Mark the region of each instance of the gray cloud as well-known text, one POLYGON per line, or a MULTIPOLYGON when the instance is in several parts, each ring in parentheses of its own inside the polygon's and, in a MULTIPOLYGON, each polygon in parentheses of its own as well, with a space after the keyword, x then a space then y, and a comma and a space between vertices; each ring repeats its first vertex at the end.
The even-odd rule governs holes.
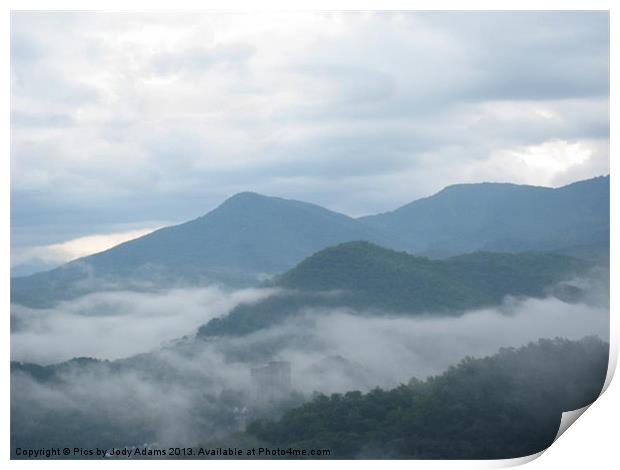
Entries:
POLYGON ((385 211, 454 183, 489 180, 548 185, 563 184, 609 171, 609 16, 603 12, 516 12, 494 13, 421 12, 369 13, 143 14, 19 12, 12 15, 12 118, 11 183, 14 244, 28 245, 24 233, 39 231, 38 244, 49 244, 64 229, 64 240, 83 235, 85 230, 111 232, 115 224, 156 220, 181 221, 204 213, 235 192, 249 190, 315 202, 352 215, 385 211), (557 141, 556 166, 545 171, 520 163, 519 154, 532 147, 547 149, 557 141), (569 152, 580 147, 590 156, 575 160, 569 152), (45 218, 58 221, 56 229, 46 225, 45 218))

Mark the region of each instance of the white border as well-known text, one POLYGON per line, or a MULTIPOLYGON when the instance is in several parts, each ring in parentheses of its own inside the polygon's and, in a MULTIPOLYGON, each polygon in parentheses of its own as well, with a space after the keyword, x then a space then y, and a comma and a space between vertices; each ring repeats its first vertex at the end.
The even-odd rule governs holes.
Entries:
MULTIPOLYGON (((618 83, 618 61, 614 59, 620 27, 617 17, 619 10, 612 7, 613 2, 600 0, 576 1, 523 0, 519 1, 477 1, 421 0, 414 2, 403 0, 318 0, 294 3, 281 0, 264 0, 259 3, 246 0, 209 1, 179 0, 171 2, 140 0, 92 0, 88 2, 73 0, 58 0, 52 3, 39 0, 9 0, 1 14, 3 82, 3 104, 2 121, 4 132, 5 152, 2 159, 0 212, 4 223, 0 232, 5 260, 0 293, 5 308, 3 313, 4 339, 2 343, 5 356, 0 363, 3 385, 0 390, 5 412, 0 437, 4 460, 9 460, 9 318, 10 239, 9 222, 10 207, 9 203, 10 185, 9 175, 10 133, 9 123, 10 109, 10 62, 9 43, 11 10, 113 10, 118 11, 139 10, 258 10, 340 10, 463 10, 610 10, 611 30, 611 83, 618 83)), ((595 468, 608 468, 612 462, 617 462, 617 424, 611 416, 619 414, 620 390, 616 380, 579 420, 579 424, 572 427, 539 457, 499 461, 388 461, 380 463, 395 468, 500 468, 530 463, 528 468, 544 468, 581 469, 587 466, 595 468)), ((297 466, 309 468, 315 466, 317 462, 267 461, 186 461, 185 465, 197 468, 212 466, 231 468, 244 465, 267 469, 297 466)), ((612 291, 611 306, 611 345, 610 366, 614 370, 618 357, 618 336, 619 328, 616 312, 616 299, 612 291)), ((151 467, 160 468, 177 465, 179 461, 114 461, 113 466, 151 467)), ((612 259, 611 270, 611 286, 616 285, 617 264, 614 241, 619 236, 617 218, 611 218, 612 259)), ((353 465, 358 468, 370 468, 377 464, 372 461, 327 461, 320 464, 329 468, 353 465)), ((611 135, 620 135, 615 104, 617 95, 612 87, 610 98, 611 104, 611 135)), ((84 461, 46 461, 46 468, 83 468, 84 461)), ((618 189, 613 177, 611 183, 611 213, 618 213, 618 189)), ((39 461, 10 461, 10 465, 28 467, 39 465, 39 461)), ((103 461, 95 461, 92 465, 108 465, 103 461)), ((614 154, 614 139, 611 143, 610 156, 614 154)))

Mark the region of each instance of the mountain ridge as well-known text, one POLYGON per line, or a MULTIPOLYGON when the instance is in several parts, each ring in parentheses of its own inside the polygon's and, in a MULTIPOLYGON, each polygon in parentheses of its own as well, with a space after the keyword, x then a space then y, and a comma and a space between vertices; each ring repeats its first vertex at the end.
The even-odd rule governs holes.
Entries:
MULTIPOLYGON (((381 315, 459 315, 469 310, 501 304, 505 297, 543 297, 547 295, 563 295, 562 288, 554 293, 554 286, 586 272, 591 264, 571 257, 546 253, 523 253, 519 254, 479 252, 457 256, 442 260, 435 260, 381 247, 365 241, 353 241, 326 248, 308 257, 290 270, 274 279, 269 285, 285 291, 255 303, 239 305, 226 316, 213 319, 199 329, 198 337, 245 335, 283 322, 310 309, 348 309, 362 314, 370 312, 381 315)), ((579 288, 569 287, 572 295, 579 295, 579 288)))
POLYGON ((431 196, 417 200, 386 213, 355 218, 309 203, 247 192, 237 193, 209 212, 187 222, 162 228, 104 251, 80 258, 54 269, 11 279, 11 301, 33 307, 44 307, 101 289, 131 288, 138 289, 161 286, 221 283, 235 286, 256 285, 263 279, 286 271, 310 255, 326 247, 353 240, 365 240, 385 247, 439 258, 472 251, 520 252, 525 251, 547 251, 605 260, 609 247, 609 175, 577 182, 558 188, 551 188, 505 183, 476 183, 452 185, 431 196))
POLYGON ((431 196, 413 201, 392 211, 360 218, 364 223, 390 231, 408 235, 408 242, 398 248, 417 253, 432 253, 436 256, 449 256, 460 253, 479 250, 516 252, 521 251, 548 251, 575 246, 592 245, 602 253, 600 259, 608 252, 609 236, 609 175, 576 182, 556 188, 502 183, 475 183, 451 185, 431 196))
POLYGON ((38 307, 43 307, 88 293, 103 286, 128 285, 134 289, 144 285, 167 286, 177 283, 196 285, 211 282, 239 285, 257 284, 262 275, 274 275, 287 269, 308 255, 327 246, 353 239, 365 239, 387 245, 394 244, 393 236, 380 229, 369 227, 350 217, 312 204, 249 193, 238 193, 208 213, 184 223, 159 229, 146 235, 120 244, 107 250, 72 261, 53 270, 13 279, 11 283, 11 297, 13 302, 38 307))

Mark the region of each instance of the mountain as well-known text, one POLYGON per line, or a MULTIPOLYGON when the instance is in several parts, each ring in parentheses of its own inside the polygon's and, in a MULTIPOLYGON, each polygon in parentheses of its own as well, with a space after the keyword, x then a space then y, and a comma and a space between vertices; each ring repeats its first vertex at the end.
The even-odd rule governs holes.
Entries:
POLYGON ((398 242, 380 228, 371 227, 345 215, 328 210, 313 204, 250 193, 240 193, 230 198, 210 213, 189 222, 161 229, 139 238, 121 244, 103 252, 78 259, 53 270, 19 278, 13 278, 11 284, 11 302, 38 307, 48 306, 60 300, 69 299, 92 291, 127 287, 138 288, 152 285, 194 284, 207 281, 215 281, 233 284, 256 284, 260 275, 272 275, 290 268, 307 256, 327 246, 351 240, 362 239, 390 246, 398 242))
POLYGON ((580 408, 594 401, 601 391, 607 372, 609 344, 590 336, 579 341, 545 339, 517 349, 503 348, 493 356, 476 359, 468 357, 440 374, 422 381, 414 378, 394 389, 364 387, 365 394, 354 388, 344 393, 331 393, 326 385, 330 377, 353 374, 363 383, 368 374, 363 365, 341 357, 326 357, 304 370, 317 379, 311 387, 320 393, 310 395, 311 388, 262 410, 253 403, 252 389, 237 376, 232 389, 220 387, 242 369, 248 374, 252 363, 226 362, 217 369, 203 350, 191 355, 169 355, 164 351, 116 361, 79 358, 49 366, 11 362, 11 457, 17 459, 16 450, 62 447, 68 442, 88 450, 95 444, 102 448, 144 447, 146 443, 168 442, 172 446, 212 448, 249 447, 331 449, 331 458, 444 458, 477 459, 518 457, 540 451, 552 442, 557 432, 562 412, 580 408), (247 409, 247 433, 239 434, 239 409, 247 409), (239 440, 251 436, 261 440, 243 446, 239 440))
POLYGON ((396 233, 407 242, 396 248, 416 253, 422 253, 434 256, 446 256, 479 250, 512 252, 529 251, 552 251, 590 258, 608 259, 609 245, 610 177, 606 176, 578 182, 557 189, 552 188, 499 183, 461 184, 447 187, 435 195, 414 201, 391 212, 360 218, 368 226, 396 233))
POLYGON ((541 340, 516 349, 506 348, 492 356, 478 359, 468 358, 440 375, 422 381, 414 378, 409 383, 390 390, 376 389, 366 393, 351 391, 344 394, 319 395, 311 401, 285 412, 279 420, 265 419, 250 423, 247 431, 272 448, 298 448, 331 449, 330 459, 364 458, 369 459, 490 459, 523 457, 545 450, 555 439, 563 412, 581 408, 595 401, 600 393, 606 377, 609 345, 595 338, 572 341, 557 338, 541 340))
POLYGON ((388 249, 363 241, 346 243, 325 249, 311 256, 279 278, 277 285, 290 289, 313 291, 340 290, 354 292, 363 297, 363 302, 398 311, 423 310, 449 310, 475 307, 485 303, 491 304, 500 302, 505 295, 541 296, 546 287, 582 272, 589 264, 580 260, 560 255, 532 252, 516 254, 504 253, 476 252, 440 260, 434 260, 388 249))
POLYGON ((583 273, 590 267, 590 263, 574 258, 555 254, 531 252, 518 254, 478 252, 440 260, 434 260, 388 249, 363 241, 345 243, 319 251, 276 279, 272 284, 285 290, 281 293, 254 304, 241 304, 224 317, 214 319, 199 329, 199 337, 246 334, 276 324, 308 308, 330 308, 343 307, 383 314, 417 314, 430 313, 455 315, 470 309, 500 304, 506 296, 540 297, 554 293, 553 286, 583 273))
POLYGON ((450 186, 433 196, 415 201, 392 212, 355 219, 313 204, 250 193, 237 194, 206 215, 182 224, 164 228, 96 254, 78 259, 52 270, 11 279, 11 301, 33 307, 44 307, 94 291, 121 288, 144 289, 161 286, 196 285, 207 282, 216 282, 234 285, 257 285, 261 279, 283 272, 318 250, 347 241, 366 240, 386 247, 434 257, 444 257, 479 250, 500 252, 547 251, 595 260, 609 260, 609 176, 576 183, 557 189, 509 184, 486 183, 450 186))

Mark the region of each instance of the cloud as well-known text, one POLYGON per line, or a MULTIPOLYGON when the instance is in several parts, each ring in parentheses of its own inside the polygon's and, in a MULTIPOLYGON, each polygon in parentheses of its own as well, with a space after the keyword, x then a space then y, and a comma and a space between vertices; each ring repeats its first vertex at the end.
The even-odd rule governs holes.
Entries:
POLYGON ((308 398, 315 391, 329 393, 397 386, 413 377, 421 378, 440 373, 466 356, 480 357, 493 354, 501 347, 519 346, 542 337, 564 337, 575 340, 593 334, 609 340, 609 313, 608 292, 589 281, 589 293, 580 303, 567 303, 557 299, 506 299, 502 305, 470 311, 459 317, 439 316, 389 316, 343 309, 310 310, 276 326, 241 337, 216 337, 195 341, 192 336, 198 326, 213 317, 224 315, 239 302, 253 302, 273 294, 274 290, 262 289, 223 291, 216 288, 180 289, 146 293, 121 292, 92 294, 60 305, 55 309, 35 311, 12 305, 11 359, 47 363, 79 356, 94 356, 101 359, 128 358, 104 363, 73 361, 57 368, 55 380, 41 381, 15 370, 11 375, 13 443, 36 441, 46 445, 62 444, 56 440, 72 440, 72 445, 97 446, 191 445, 202 444, 221 435, 238 430, 239 409, 250 405, 250 420, 262 411, 253 405, 250 369, 273 359, 291 362, 293 388, 308 398), (58 421, 63 423, 62 432, 57 432, 58 421), (186 334, 186 339, 170 341, 186 334))
POLYGON ((501 172, 510 180, 516 179, 525 172, 531 173, 529 177, 521 179, 521 183, 546 186, 561 186, 580 180, 585 179, 592 174, 604 174, 608 171, 609 157, 609 147, 605 141, 594 139, 590 140, 550 140, 537 145, 532 145, 509 147, 492 152, 490 158, 477 164, 472 164, 464 178, 469 181, 483 174, 492 179, 494 174, 501 172))
MULTIPOLYGON (((325 381, 316 376, 316 366, 329 357, 342 358, 354 365, 352 378, 340 372, 340 391, 359 387, 392 386, 413 376, 421 378, 438 373, 467 355, 481 356, 491 354, 501 347, 521 345, 539 338, 560 336, 575 339, 588 335, 597 335, 604 339, 608 337, 609 315, 606 291, 590 281, 582 285, 591 293, 579 303, 567 303, 553 297, 542 299, 506 299, 503 305, 470 311, 459 317, 430 315, 422 316, 396 316, 344 309, 313 309, 274 327, 241 337, 212 338, 192 344, 194 359, 180 355, 178 369, 195 367, 194 361, 199 361, 203 370, 220 371, 236 363, 235 370, 253 363, 276 359, 292 361, 299 387, 308 393, 318 384, 329 389, 325 381), (206 367, 206 357, 215 362, 212 368, 206 367)), ((213 287, 196 289, 174 289, 156 292, 110 292, 91 294, 75 300, 64 302, 52 309, 35 310, 12 305, 12 360, 52 363, 78 356, 114 359, 153 350, 183 336, 191 338, 199 326, 216 317, 225 315, 240 302, 254 302, 273 294, 272 289, 248 289, 237 291, 225 291, 213 287)), ((175 346, 164 353, 167 361, 176 359, 175 346)))
MULTIPOLYGON (((381 212, 437 191, 447 184, 488 180, 553 185, 609 172, 609 24, 606 12, 372 12, 190 13, 107 13, 17 12, 12 14, 12 118, 11 181, 13 223, 42 235, 52 230, 32 213, 46 213, 54 220, 73 218, 76 226, 67 226, 64 240, 79 237, 94 218, 105 233, 118 222, 157 220, 179 221, 203 214, 234 193, 249 190, 313 202, 353 215, 381 212), (555 163, 544 171, 534 165, 521 164, 520 155, 529 148, 547 152, 555 163), (576 165, 569 150, 579 147, 590 153, 588 161, 576 165)), ((15 243, 26 244, 21 231, 15 233, 15 243)), ((58 243, 48 239, 37 245, 58 243)))
POLYGON ((471 311, 460 318, 398 318, 392 319, 368 318, 360 321, 345 312, 321 320, 317 326, 318 334, 329 347, 332 354, 350 358, 370 369, 376 381, 385 386, 394 386, 412 376, 422 379, 441 372, 467 355, 480 357, 492 354, 502 347, 516 347, 541 338, 559 336, 577 340, 585 335, 597 335, 604 339, 608 337, 609 314, 605 307, 579 304, 570 305, 556 299, 543 299, 530 299, 513 303, 509 299, 508 306, 471 311), (373 348, 360 348, 364 344, 370 344, 373 348))
POLYGON ((151 227, 147 228, 117 233, 97 234, 72 239, 65 242, 29 248, 20 253, 12 256, 11 263, 12 266, 35 261, 40 261, 54 263, 61 263, 106 250, 121 243, 140 237, 152 232, 161 227, 151 227))
POLYGON ((51 269, 59 265, 81 257, 100 252, 122 243, 145 235, 163 226, 162 223, 145 228, 134 229, 118 232, 94 234, 79 237, 58 243, 52 243, 44 246, 39 245, 13 246, 11 253, 11 276, 22 276, 47 269, 51 269))
POLYGON ((579 339, 587 335, 596 335, 607 341, 609 334, 609 316, 608 305, 601 301, 569 304, 555 298, 519 300, 508 298, 502 306, 471 311, 459 317, 439 316, 381 316, 342 309, 306 311, 305 316, 293 318, 287 323, 240 338, 227 340, 214 340, 213 346, 206 345, 207 350, 217 350, 226 357, 259 359, 262 350, 262 360, 286 360, 292 362, 294 379, 297 387, 307 393, 317 390, 325 393, 342 392, 355 389, 368 390, 376 386, 391 387, 406 382, 413 376, 421 379, 440 373, 466 356, 480 357, 493 354, 501 347, 516 347, 543 337, 565 337, 571 339, 579 339))
POLYGON ((246 44, 229 44, 225 45, 216 45, 211 48, 198 48, 185 50, 180 53, 168 52, 155 56, 152 60, 153 74, 161 76, 154 79, 165 79, 164 77, 168 75, 174 75, 182 73, 198 73, 213 67, 220 66, 243 66, 253 55, 254 49, 246 44))
POLYGON ((124 291, 95 293, 71 301, 63 302, 53 309, 31 309, 17 305, 12 306, 11 314, 12 322, 11 345, 13 360, 48 364, 83 356, 110 359, 116 359, 157 349, 167 342, 188 335, 192 335, 199 326, 214 317, 224 315, 238 303, 256 301, 269 295, 272 291, 249 289, 231 293, 212 287, 200 289, 173 289, 156 293, 144 293, 124 291))

